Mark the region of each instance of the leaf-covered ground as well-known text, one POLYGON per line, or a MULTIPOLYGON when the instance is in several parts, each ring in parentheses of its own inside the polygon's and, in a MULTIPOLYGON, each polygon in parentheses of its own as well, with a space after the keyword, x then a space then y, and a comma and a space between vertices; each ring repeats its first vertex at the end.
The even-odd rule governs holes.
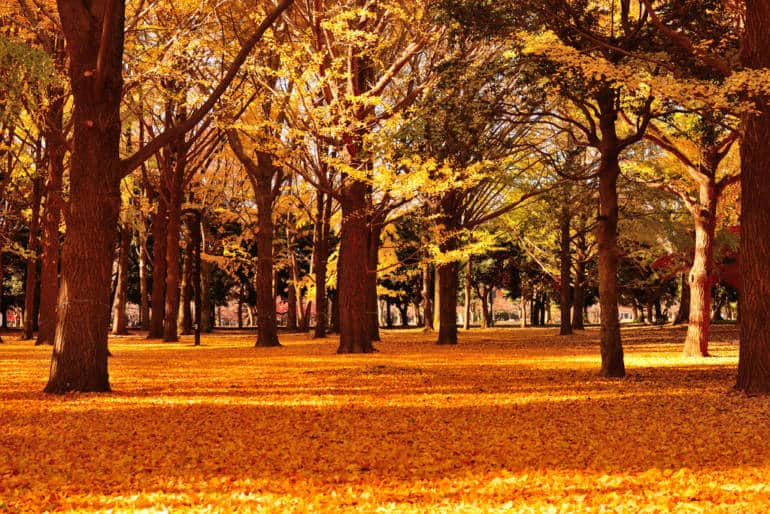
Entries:
POLYGON ((10 340, 0 346, 0 511, 164 511, 229 512, 233 511, 522 512, 616 511, 621 512, 765 512, 770 501, 770 398, 748 398, 731 390, 737 358, 737 333, 733 327, 715 327, 712 359, 690 361, 679 356, 683 330, 654 328, 624 330, 628 379, 615 381, 598 378, 597 330, 562 339, 552 330, 502 329, 464 333, 458 347, 440 347, 416 331, 385 332, 376 355, 336 356, 336 340, 314 341, 299 335, 282 335, 283 348, 259 349, 251 347, 252 336, 220 334, 204 337, 204 345, 149 343, 138 337, 112 338, 110 369, 114 393, 50 397, 40 393, 47 378, 50 349, 10 340))

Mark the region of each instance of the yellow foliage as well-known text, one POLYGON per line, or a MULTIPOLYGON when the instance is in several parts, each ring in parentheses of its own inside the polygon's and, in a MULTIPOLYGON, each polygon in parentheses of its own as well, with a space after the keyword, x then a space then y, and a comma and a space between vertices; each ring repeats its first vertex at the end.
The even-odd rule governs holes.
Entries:
POLYGON ((50 350, 16 342, 0 345, 0 508, 15 512, 67 511, 156 512, 342 511, 387 512, 764 512, 770 499, 767 422, 770 398, 747 398, 731 391, 737 352, 735 329, 717 326, 711 343, 715 358, 696 362, 679 357, 682 330, 653 328, 624 330, 629 379, 612 382, 598 377, 597 331, 560 339, 554 330, 496 329, 466 333, 458 347, 438 347, 417 331, 386 332, 376 355, 333 355, 337 340, 317 341, 298 335, 283 335, 283 348, 254 349, 251 335, 204 336, 203 345, 149 343, 137 337, 111 339, 112 395, 43 396, 50 350))

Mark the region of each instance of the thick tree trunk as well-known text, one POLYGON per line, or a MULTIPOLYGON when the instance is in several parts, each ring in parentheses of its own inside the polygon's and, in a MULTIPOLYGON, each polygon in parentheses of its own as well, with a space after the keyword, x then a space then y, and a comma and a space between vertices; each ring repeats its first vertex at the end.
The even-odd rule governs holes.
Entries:
MULTIPOLYGON (((257 339, 254 346, 263 347, 281 346, 278 337, 274 290, 272 281, 273 273, 273 250, 274 228, 272 213, 273 198, 271 188, 272 171, 262 170, 261 180, 256 181, 258 188, 256 195, 258 207, 258 225, 259 229, 256 235, 257 252, 256 289, 257 331, 257 339)), ((260 162, 260 168, 268 164, 260 162)), ((289 289, 294 289, 292 284, 289 289)))
POLYGON ((672 324, 675 325, 680 325, 689 320, 690 314, 690 291, 688 274, 682 273, 680 279, 680 287, 679 308, 676 316, 672 324))
POLYGON ((683 354, 690 357, 699 356, 708 356, 708 345, 710 329, 711 299, 711 289, 713 284, 714 270, 714 237, 716 225, 717 198, 714 183, 700 185, 699 210, 695 214, 695 248, 693 264, 689 273, 690 311, 688 329, 684 345, 683 354))
POLYGON ((449 262, 437 266, 437 274, 439 278, 439 314, 440 318, 437 344, 441 345, 446 344, 457 344, 457 298, 458 276, 458 262, 449 262))
POLYGON ((340 342, 337 353, 368 353, 374 351, 371 339, 370 318, 367 313, 369 287, 367 278, 368 268, 369 229, 367 225, 367 209, 368 205, 366 197, 367 184, 348 177, 342 189, 341 201, 342 215, 341 236, 338 267, 339 282, 338 288, 340 316, 340 342))
POLYGON ((568 195, 565 194, 565 198, 562 207, 560 221, 560 331, 560 335, 568 335, 572 334, 572 326, 570 317, 570 313, 572 300, 570 287, 571 277, 571 267, 570 240, 571 242, 570 231, 571 217, 568 202, 568 195))
POLYGON ((25 295, 23 328, 21 340, 33 340, 37 314, 37 309, 38 261, 40 257, 40 237, 39 233, 43 183, 41 177, 36 177, 33 181, 33 188, 30 206, 31 210, 27 250, 29 254, 26 260, 25 295))
POLYGON ((64 393, 68 391, 110 391, 107 366, 107 342, 110 300, 111 267, 114 255, 114 239, 120 208, 120 182, 122 169, 119 158, 122 49, 124 12, 121 5, 105 9, 102 3, 91 4, 95 10, 89 13, 83 3, 61 2, 59 10, 70 59, 70 76, 74 98, 73 127, 74 135, 70 166, 70 197, 66 236, 62 250, 62 279, 58 303, 59 310, 49 382, 44 390, 49 393, 64 393), (109 29, 105 30, 105 16, 109 29))
POLYGON ((429 262, 426 259, 422 264, 422 288, 421 292, 422 298, 423 324, 423 332, 429 332, 433 331, 433 292, 430 287, 431 283, 431 267, 429 262))
POLYGON ((165 305, 166 257, 166 234, 168 226, 167 202, 162 194, 158 197, 158 205, 152 221, 153 250, 152 273, 151 314, 148 338, 159 339, 163 337, 165 305))
POLYGON ((617 180, 620 172, 615 126, 617 114, 615 110, 615 91, 607 87, 599 96, 601 112, 600 127, 602 135, 600 168, 598 172, 599 178, 599 209, 597 233, 599 270, 599 284, 600 322, 601 374, 605 377, 625 377, 624 358, 620 332, 618 305, 618 286, 617 281, 618 259, 617 229, 619 212, 618 207, 617 180))
POLYGON ((376 342, 381 340, 379 330, 378 296, 377 291, 377 271, 379 264, 379 251, 382 226, 375 220, 369 230, 368 246, 367 271, 366 279, 367 283, 367 311, 370 321, 370 341, 376 342))
POLYGON ((124 335, 128 334, 127 326, 126 311, 128 288, 128 269, 129 261, 128 256, 132 234, 130 228, 123 224, 120 229, 120 243, 118 257, 118 266, 117 285, 113 304, 112 325, 112 333, 115 335, 124 335))

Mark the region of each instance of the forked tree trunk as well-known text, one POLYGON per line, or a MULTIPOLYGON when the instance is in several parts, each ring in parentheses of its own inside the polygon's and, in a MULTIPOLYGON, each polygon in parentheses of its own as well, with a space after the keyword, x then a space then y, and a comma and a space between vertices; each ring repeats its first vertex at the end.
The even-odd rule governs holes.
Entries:
POLYGON ((437 274, 439 278, 439 314, 440 318, 437 344, 441 345, 448 344, 452 345, 457 344, 457 298, 458 276, 458 263, 454 261, 448 263, 444 263, 437 266, 437 274))
POLYGON ((163 194, 159 194, 158 203, 152 222, 153 250, 151 307, 150 329, 147 338, 158 339, 163 337, 165 305, 166 259, 166 232, 168 227, 167 216, 167 203, 163 194))
POLYGON ((112 324, 112 333, 115 335, 125 335, 128 333, 127 329, 126 308, 128 289, 128 266, 129 262, 128 255, 130 249, 131 235, 130 229, 125 225, 120 227, 120 244, 118 252, 118 270, 117 283, 113 305, 112 324))
POLYGON ((74 97, 73 128, 73 147, 70 162, 70 199, 67 220, 67 233, 62 250, 62 275, 57 326, 49 381, 44 391, 51 393, 64 393, 68 391, 110 391, 107 366, 107 330, 109 318, 111 270, 114 254, 114 237, 120 209, 120 182, 122 170, 119 155, 124 11, 121 4, 113 1, 107 9, 103 3, 60 2, 59 12, 70 59, 69 73, 74 97))
POLYGON ((38 261, 40 257, 40 237, 39 233, 40 223, 40 211, 42 199, 42 191, 43 185, 41 177, 36 177, 33 182, 33 189, 31 203, 31 210, 27 250, 29 254, 26 261, 25 295, 23 328, 21 340, 33 340, 37 314, 37 309, 38 261))
MULTIPOLYGON (((740 309, 740 343, 738 372, 736 388, 750 394, 760 393, 765 394, 770 393, 770 300, 770 276, 767 271, 770 260, 770 158, 770 102, 766 96, 758 96, 754 98, 758 112, 744 115, 743 124, 743 140, 740 148, 741 164, 741 236, 740 259, 741 286, 740 309)), ((770 0, 754 0, 747 3, 746 25, 742 47, 742 63, 749 68, 770 68, 770 40, 767 36, 770 31, 770 0)))
POLYGON ((688 321, 690 316, 690 291, 688 274, 682 272, 680 280, 680 289, 679 308, 676 316, 673 322, 674 325, 680 325, 688 321))
POLYGON ((374 351, 371 339, 370 318, 367 314, 367 294, 369 290, 367 279, 368 267, 369 229, 367 225, 367 213, 368 203, 366 198, 367 184, 348 177, 342 188, 341 200, 342 216, 341 235, 338 267, 339 287, 340 342, 337 353, 368 353, 374 351))
POLYGON ((600 322, 601 374, 605 377, 625 377, 624 358, 619 325, 617 273, 618 269, 618 246, 617 241, 618 207, 617 181, 620 171, 615 126, 617 114, 615 110, 615 91, 607 87, 598 97, 601 110, 600 127, 602 135, 600 164, 598 172, 599 178, 599 212, 597 226, 597 236, 599 259, 599 284, 600 322))
POLYGON ((571 217, 568 202, 568 196, 565 192, 565 197, 563 201, 560 220, 560 331, 560 335, 568 335, 572 334, 572 326, 570 316, 571 305, 572 301, 570 288, 571 276, 570 229, 571 217))
POLYGON ((714 237, 716 225, 716 218, 717 198, 714 183, 700 185, 699 210, 693 213, 695 218, 695 247, 693 263, 689 274, 690 310, 688 329, 684 345, 683 354, 689 357, 700 356, 707 357, 710 328, 711 302, 711 289, 713 284, 714 270, 714 237))

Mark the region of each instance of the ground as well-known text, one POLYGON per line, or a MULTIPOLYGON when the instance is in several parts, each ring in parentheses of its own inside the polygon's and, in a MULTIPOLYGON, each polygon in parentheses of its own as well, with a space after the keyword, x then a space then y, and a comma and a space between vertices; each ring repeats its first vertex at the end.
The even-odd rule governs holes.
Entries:
POLYGON ((679 356, 684 329, 624 328, 628 377, 622 381, 598 378, 598 331, 560 338, 553 329, 504 329, 462 332, 458 347, 435 346, 431 337, 415 331, 386 331, 375 355, 336 355, 337 340, 315 341, 300 335, 282 335, 283 348, 252 348, 252 335, 217 334, 204 337, 203 345, 150 343, 136 336, 110 339, 112 394, 74 394, 56 398, 40 393, 47 378, 50 350, 11 340, 0 346, 0 512, 68 511, 277 512, 293 511, 438 512, 708 511, 765 512, 770 501, 770 398, 750 398, 732 391, 737 360, 737 332, 734 327, 715 326, 710 359, 689 360, 679 356))

